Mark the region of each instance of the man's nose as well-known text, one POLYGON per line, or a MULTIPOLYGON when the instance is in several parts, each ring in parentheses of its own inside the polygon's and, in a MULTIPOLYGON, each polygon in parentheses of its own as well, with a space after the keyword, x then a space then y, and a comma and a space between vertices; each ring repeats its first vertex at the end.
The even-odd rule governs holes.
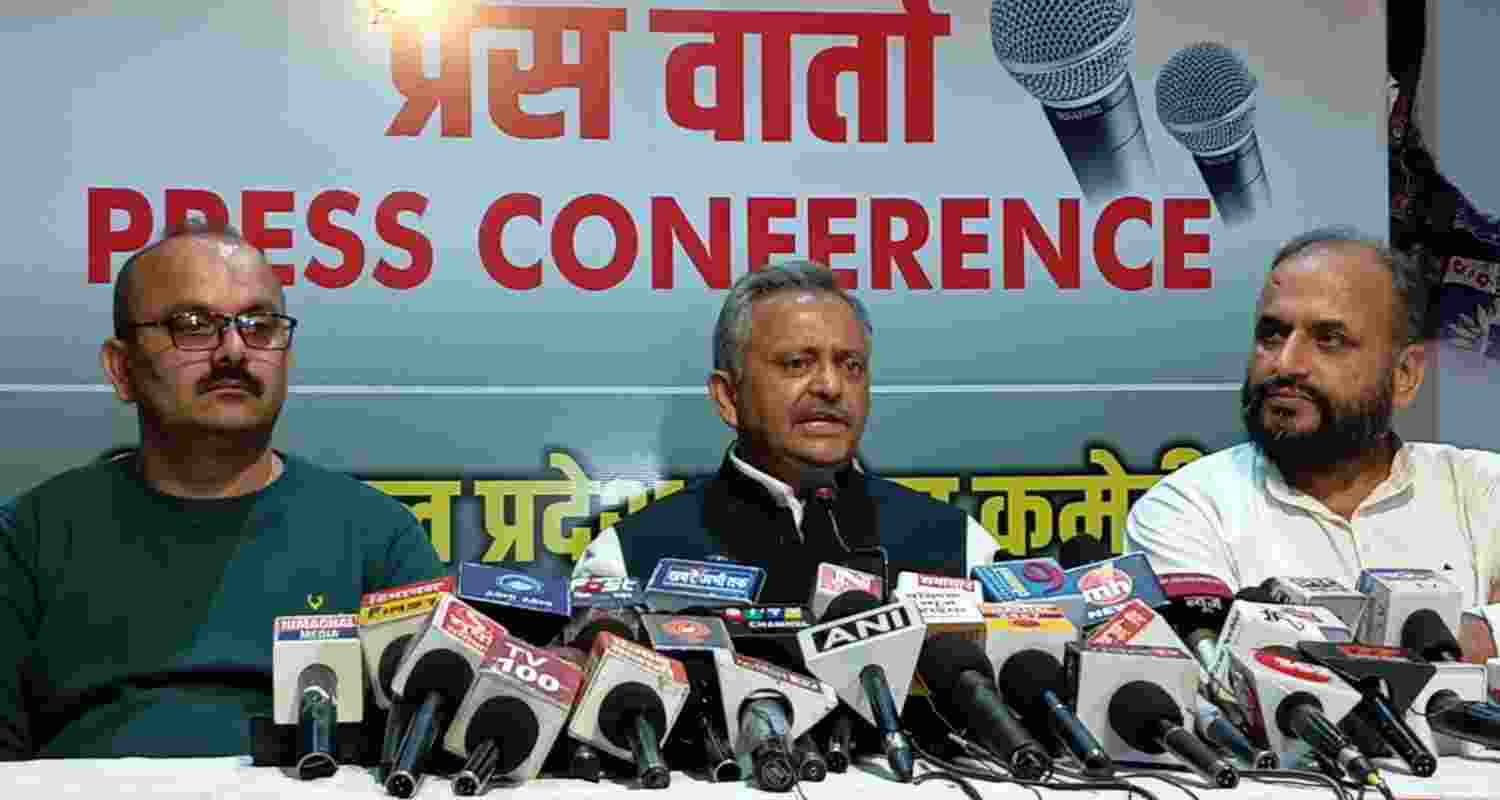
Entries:
POLYGON ((225 323, 225 327, 221 331, 218 344, 214 352, 214 362, 221 362, 234 363, 244 361, 246 345, 237 325, 232 320, 225 323))
POLYGON ((810 388, 817 396, 828 398, 836 398, 840 396, 844 387, 844 378, 838 366, 830 362, 819 362, 815 370, 810 388))
POLYGON ((1313 343, 1304 335, 1295 331, 1285 339, 1276 355, 1275 366, 1279 377, 1304 377, 1309 374, 1311 363, 1311 354, 1313 343))

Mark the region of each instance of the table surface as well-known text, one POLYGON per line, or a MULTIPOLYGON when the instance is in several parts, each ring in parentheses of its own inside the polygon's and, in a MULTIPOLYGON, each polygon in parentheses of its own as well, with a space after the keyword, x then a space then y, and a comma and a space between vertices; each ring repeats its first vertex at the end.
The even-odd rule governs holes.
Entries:
MULTIPOLYGON (((248 756, 198 759, 156 759, 144 758, 53 760, 0 763, 0 782, 5 800, 40 800, 64 796, 105 797, 279 798, 386 797, 368 768, 343 767, 332 777, 308 782, 298 781, 280 768, 252 767, 248 756)), ((1397 796, 1403 798, 1500 798, 1500 752, 1488 752, 1475 759, 1443 758, 1436 776, 1422 781, 1392 770, 1384 770, 1397 796)), ((886 778, 882 767, 868 763, 822 782, 801 784, 807 800, 844 798, 856 793, 863 800, 909 797, 964 799, 963 793, 953 784, 936 779, 918 786, 900 785, 886 778)), ((596 796, 641 791, 625 781, 594 784, 582 781, 544 779, 513 788, 496 788, 491 796, 550 797, 596 796)), ((1192 790, 1200 796, 1217 800, 1296 800, 1334 797, 1328 788, 1304 788, 1246 780, 1236 790, 1210 790, 1196 783, 1192 790)), ((715 784, 685 773, 673 773, 671 786, 655 795, 661 800, 710 800, 751 795, 774 796, 743 783, 715 784)), ((975 786, 984 798, 1038 798, 1036 793, 1021 787, 975 782, 975 786)), ((425 778, 415 796, 425 800, 453 798, 447 779, 425 778)), ((1136 780, 1162 800, 1180 800, 1188 796, 1179 788, 1150 778, 1136 780)), ((1040 790, 1044 798, 1125 798, 1125 792, 1056 791, 1040 790)), ((780 796, 797 798, 796 792, 780 796)))

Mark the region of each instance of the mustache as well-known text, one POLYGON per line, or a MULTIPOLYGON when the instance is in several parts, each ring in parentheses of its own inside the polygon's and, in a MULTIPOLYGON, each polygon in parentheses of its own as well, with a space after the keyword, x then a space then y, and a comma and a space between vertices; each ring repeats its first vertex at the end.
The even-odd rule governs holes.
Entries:
POLYGON ((799 410, 794 417, 795 422, 803 422, 815 419, 833 419, 843 424, 851 424, 851 414, 843 409, 836 406, 817 405, 809 408, 799 410))
POLYGON ((1286 390, 1294 391, 1324 409, 1329 407, 1329 400, 1322 392, 1315 388, 1292 378, 1276 377, 1251 386, 1245 398, 1245 411, 1257 409, 1262 405, 1272 392, 1286 390))
POLYGON ((231 383, 239 384, 248 392, 256 396, 262 395, 264 390, 263 383, 240 366, 224 365, 215 368, 206 376, 197 383, 197 394, 205 394, 220 384, 231 383))

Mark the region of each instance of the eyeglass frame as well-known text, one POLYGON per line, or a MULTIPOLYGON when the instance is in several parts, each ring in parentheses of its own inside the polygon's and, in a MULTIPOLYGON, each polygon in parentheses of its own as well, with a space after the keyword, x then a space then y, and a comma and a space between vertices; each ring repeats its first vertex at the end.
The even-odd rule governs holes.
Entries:
POLYGON ((202 310, 183 310, 172 314, 159 320, 132 323, 124 327, 129 331, 145 327, 161 327, 165 328, 175 348, 187 352, 207 352, 218 349, 223 343, 223 337, 228 328, 233 325, 247 348, 265 351, 285 351, 290 349, 298 320, 290 315, 269 311, 248 311, 232 315, 202 310), (215 321, 217 326, 216 337, 212 346, 187 348, 181 346, 171 325, 172 321, 190 314, 204 315, 215 321), (244 335, 244 327, 250 324, 248 317, 267 317, 288 322, 286 345, 279 347, 264 347, 253 344, 244 335))

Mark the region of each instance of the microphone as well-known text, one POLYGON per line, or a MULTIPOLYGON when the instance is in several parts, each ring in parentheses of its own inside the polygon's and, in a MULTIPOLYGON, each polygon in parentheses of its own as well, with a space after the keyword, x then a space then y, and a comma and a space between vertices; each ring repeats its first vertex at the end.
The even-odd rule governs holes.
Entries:
POLYGON ((607 632, 602 632, 594 639, 584 693, 579 699, 568 729, 569 735, 614 756, 634 762, 642 789, 665 789, 670 783, 670 774, 659 750, 688 698, 690 687, 684 666, 680 662, 607 632))
POLYGON ((900 782, 909 782, 914 776, 915 759, 910 744, 901 729, 900 716, 927 628, 917 607, 907 599, 885 605, 863 591, 850 591, 831 602, 824 619, 832 619, 798 633, 798 640, 808 672, 833 687, 841 700, 878 729, 890 767, 900 782))
POLYGON ((805 733, 793 740, 792 759, 793 765, 798 771, 801 780, 812 782, 820 782, 824 780, 828 772, 828 764, 810 735, 805 733))
POLYGON ((791 749, 792 744, 837 706, 839 700, 832 687, 813 678, 801 675, 761 660, 734 654, 725 649, 715 649, 713 654, 725 716, 730 722, 730 744, 736 754, 750 757, 752 778, 763 790, 780 792, 790 790, 796 778, 791 749))
MULTIPOLYGON (((683 713, 687 720, 687 733, 675 736, 673 762, 690 760, 703 764, 711 782, 733 782, 741 780, 741 770, 729 745, 713 652, 717 650, 733 651, 729 634, 722 620, 716 616, 701 616, 644 614, 642 620, 650 646, 657 652, 680 660, 686 671, 691 689, 683 713), (677 755, 686 755, 687 759, 677 759, 677 755)), ((680 721, 677 729, 684 730, 680 721)))
POLYGON ((1337 679, 1330 670, 1301 660, 1291 647, 1273 645, 1246 651, 1235 650, 1227 653, 1231 677, 1228 684, 1234 687, 1245 707, 1255 711, 1250 720, 1254 735, 1269 742, 1272 751, 1292 751, 1294 740, 1304 742, 1329 763, 1334 764, 1362 785, 1379 785, 1381 779, 1370 761, 1345 738, 1334 722, 1349 715, 1361 699, 1357 691, 1337 679))
POLYGON ((1462 652, 1451 630, 1438 613, 1429 608, 1422 608, 1412 613, 1401 626, 1400 646, 1415 653, 1428 662, 1443 662, 1456 663, 1462 661, 1462 652))
POLYGON ((1235 226, 1251 221, 1259 210, 1271 207, 1271 192, 1254 128, 1254 109, 1259 83, 1238 54, 1221 44, 1202 41, 1179 50, 1165 63, 1156 80, 1157 111, 1164 126, 1192 155, 1226 225, 1235 226))
POLYGON ((421 631, 441 597, 454 590, 456 581, 451 575, 437 579, 411 583, 363 595, 359 615, 359 636, 377 707, 388 711, 379 765, 379 779, 382 783, 394 762, 401 738, 415 709, 415 704, 401 701, 391 689, 391 682, 414 635, 421 631))
POLYGON ((1233 766, 1218 756, 1183 726, 1184 718, 1180 709, 1168 693, 1157 684, 1137 679, 1125 684, 1115 691, 1109 703, 1108 717, 1111 728, 1130 746, 1144 753, 1157 754, 1169 751, 1186 763, 1198 774, 1219 788, 1232 789, 1238 785, 1239 773, 1233 766))
POLYGON ((1114 770, 1113 761, 1090 731, 1065 704, 1061 698, 1065 690, 1061 664, 1052 654, 1042 650, 1029 649, 1012 655, 1001 668, 999 680, 1021 717, 1033 731, 1040 729, 1048 730, 1062 742, 1084 768, 1084 774, 1093 777, 1110 777, 1114 770))
POLYGON ((505 629, 453 595, 443 595, 434 609, 424 630, 414 638, 391 683, 392 689, 401 699, 418 703, 401 739, 394 763, 385 781, 385 788, 392 796, 407 798, 414 794, 434 744, 445 732, 454 711, 470 688, 476 672, 495 641, 506 634, 505 629))
POLYGON ((455 795, 473 796, 497 778, 519 782, 534 779, 561 732, 582 684, 583 670, 553 652, 531 646, 518 638, 501 634, 491 646, 475 680, 454 715, 443 741, 445 749, 467 761, 451 782, 455 795))
POLYGON ((511 637, 539 645, 551 643, 570 621, 572 592, 569 578, 564 575, 535 574, 510 568, 475 562, 459 564, 456 594, 468 604, 503 624, 511 637))
POLYGON ((1217 639, 1227 619, 1234 595, 1228 585, 1214 576, 1200 573, 1171 573, 1157 576, 1168 601, 1159 613, 1206 669, 1217 659, 1217 639))
MULTIPOLYGON (((587 743, 569 739, 567 775, 574 779, 598 783, 600 779, 602 770, 601 760, 597 750, 587 743)), ((550 648, 550 652, 578 668, 582 674, 589 666, 587 653, 572 645, 563 645, 550 648)))
POLYGON ((1434 693, 1426 702, 1425 713, 1426 721, 1431 730, 1454 738, 1479 744, 1491 749, 1500 749, 1500 706, 1490 703, 1463 700, 1457 692, 1449 689, 1443 689, 1434 693))
POLYGON ((1236 760, 1247 769, 1266 770, 1278 768, 1280 760, 1274 751, 1260 747, 1251 742, 1238 726, 1230 721, 1213 702, 1200 696, 1194 717, 1195 730, 1200 737, 1220 752, 1236 760))
POLYGON ((1319 577, 1273 577, 1265 580, 1262 585, 1269 591, 1270 598, 1267 602, 1306 606, 1317 606, 1327 609, 1340 619, 1351 630, 1357 629, 1369 598, 1360 592, 1352 591, 1336 580, 1319 577))
POLYGON ((876 576, 840 565, 825 562, 818 564, 813 590, 808 605, 814 618, 821 619, 825 616, 829 604, 836 598, 846 592, 853 591, 865 592, 878 600, 884 598, 884 580, 876 576))
POLYGON ((754 603, 765 581, 766 571, 760 568, 722 561, 694 560, 663 558, 658 562, 646 584, 644 593, 647 604, 656 612, 672 612, 691 607, 720 607, 754 603))
POLYGON ((1414 660, 1403 649, 1374 645, 1301 641, 1297 643, 1297 650, 1305 657, 1329 669, 1353 686, 1363 697, 1340 725, 1367 753, 1373 752, 1367 736, 1372 733, 1393 750, 1418 777, 1428 777, 1435 773, 1437 764, 1435 756, 1402 717, 1437 672, 1434 665, 1414 660))
POLYGON ((363 720, 363 665, 354 614, 280 616, 274 620, 273 660, 273 681, 274 724, 296 725, 298 746, 295 767, 296 776, 304 780, 331 776, 338 770, 336 732, 338 724, 359 723, 363 720))
POLYGON ((1004 68, 1041 106, 1088 201, 1097 204, 1154 181, 1155 174, 1129 69, 1135 52, 1135 0, 994 0, 991 9, 991 33, 994 52, 1004 68))
POLYGON ((841 774, 848 770, 853 754, 853 718, 846 708, 840 707, 833 711, 828 729, 826 751, 826 760, 829 771, 841 774))
POLYGON ((1015 776, 1027 780, 1038 780, 1052 770, 1052 758, 1021 724, 1000 697, 990 661, 978 645, 958 633, 939 633, 927 639, 920 653, 917 670, 928 687, 932 699, 945 714, 962 719, 981 744, 994 751, 1015 776))

